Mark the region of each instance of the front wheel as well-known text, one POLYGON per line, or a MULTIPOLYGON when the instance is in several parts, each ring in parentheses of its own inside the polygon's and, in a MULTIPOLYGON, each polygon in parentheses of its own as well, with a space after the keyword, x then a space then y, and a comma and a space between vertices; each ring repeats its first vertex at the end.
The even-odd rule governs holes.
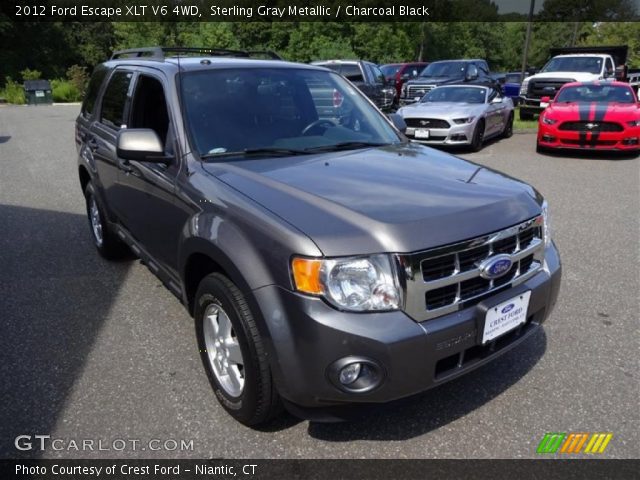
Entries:
POLYGON ((502 134, 503 138, 510 138, 513 134, 513 128, 514 118, 513 113, 510 113, 509 117, 506 124, 502 134))
POLYGON ((477 125, 474 131, 471 144, 471 149, 473 152, 477 152, 481 150, 483 143, 484 139, 484 135, 485 125, 484 120, 480 120, 477 125))
POLYGON ((200 353, 210 383, 219 402, 231 416, 245 425, 252 426, 267 422, 279 412, 281 403, 271 376, 271 372, 264 346, 251 311, 243 294, 225 275, 214 273, 204 278, 200 284, 196 296, 195 321, 200 353))
POLYGON ((85 189, 85 197, 88 221, 94 244, 100 255, 107 259, 112 260, 123 258, 129 253, 127 246, 123 243, 111 229, 106 220, 106 216, 97 195, 94 187, 92 183, 88 183, 85 189))
POLYGON ((520 120, 525 121, 530 121, 534 119, 534 115, 531 113, 527 111, 520 109, 519 114, 519 116, 520 120))

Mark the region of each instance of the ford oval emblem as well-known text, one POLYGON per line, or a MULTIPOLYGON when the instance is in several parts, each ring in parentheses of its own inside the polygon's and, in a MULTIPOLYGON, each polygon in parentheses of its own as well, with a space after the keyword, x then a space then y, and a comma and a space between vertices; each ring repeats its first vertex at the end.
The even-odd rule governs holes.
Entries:
POLYGON ((486 279, 496 279, 506 274, 511 269, 513 262, 510 256, 505 254, 493 256, 485 260, 479 265, 480 275, 486 279))
POLYGON ((502 308, 501 313, 504 314, 505 314, 512 310, 515 306, 515 304, 511 303, 502 308))

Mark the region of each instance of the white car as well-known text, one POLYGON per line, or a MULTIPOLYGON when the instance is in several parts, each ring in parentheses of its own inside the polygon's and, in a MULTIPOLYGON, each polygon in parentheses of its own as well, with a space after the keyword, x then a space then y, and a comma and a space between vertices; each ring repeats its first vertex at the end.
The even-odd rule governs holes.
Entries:
POLYGON ((434 88, 418 102, 399 109, 397 113, 402 116, 407 126, 405 133, 408 137, 417 142, 430 145, 468 145, 475 151, 480 150, 487 139, 497 136, 510 137, 513 132, 514 106, 510 97, 505 97, 498 88, 478 85, 454 85, 434 88))

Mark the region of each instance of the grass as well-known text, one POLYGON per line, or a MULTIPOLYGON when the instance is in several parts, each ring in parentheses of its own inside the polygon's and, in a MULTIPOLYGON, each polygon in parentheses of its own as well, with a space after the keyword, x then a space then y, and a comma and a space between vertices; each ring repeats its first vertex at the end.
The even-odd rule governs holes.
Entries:
POLYGON ((516 107, 514 114, 514 129, 519 130, 527 130, 536 131, 538 127, 538 121, 537 117, 534 117, 534 120, 522 121, 519 117, 519 107, 516 107))

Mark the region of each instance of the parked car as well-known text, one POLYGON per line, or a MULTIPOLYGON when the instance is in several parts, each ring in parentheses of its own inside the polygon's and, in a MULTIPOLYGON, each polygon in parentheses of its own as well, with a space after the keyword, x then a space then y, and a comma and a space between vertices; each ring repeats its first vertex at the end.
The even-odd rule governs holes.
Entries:
POLYGON ((497 82, 492 78, 487 61, 480 59, 470 59, 468 60, 449 60, 433 62, 428 65, 416 78, 406 81, 401 90, 400 105, 405 105, 417 102, 427 93, 438 86, 468 83, 491 86, 498 86, 497 82))
POLYGON ((593 83, 566 83, 559 91, 554 99, 543 97, 540 102, 549 104, 540 116, 537 141, 537 150, 542 151, 553 148, 572 149, 633 151, 640 153, 640 104, 630 84, 619 82, 597 82, 593 83))
POLYGON ((335 71, 344 76, 355 85, 383 111, 390 111, 394 106, 396 102, 396 94, 394 86, 387 81, 384 75, 376 64, 370 62, 359 60, 328 60, 322 61, 312 62, 312 65, 325 67, 335 71))
POLYGON ((357 88, 334 71, 310 65, 242 58, 240 51, 152 48, 126 54, 117 53, 94 71, 76 125, 79 182, 85 197, 92 242, 103 257, 114 258, 130 248, 183 304, 194 318, 199 351, 215 396, 230 415, 249 426, 265 422, 277 414, 282 404, 297 415, 319 419, 341 418, 322 410, 335 405, 380 403, 414 394, 453 379, 489 362, 536 333, 554 308, 561 279, 560 257, 550 237, 548 205, 534 188, 507 175, 409 141, 394 125, 404 128, 400 115, 383 116, 357 88), (325 106, 325 91, 335 92, 336 109, 325 106))
POLYGON ((521 72, 508 72, 503 74, 503 76, 499 82, 501 86, 503 94, 511 99, 516 107, 519 103, 519 94, 522 81, 522 76, 521 72))
POLYGON ((405 134, 417 142, 432 145, 469 145, 475 151, 480 150, 487 139, 497 136, 510 137, 513 132, 514 106, 510 98, 503 96, 499 88, 474 85, 455 85, 434 88, 418 102, 399 109, 397 113, 402 116, 407 126, 405 134))
POLYGON ((396 99, 400 99, 401 90, 402 86, 406 81, 417 77, 422 70, 429 64, 425 62, 411 62, 409 63, 397 63, 382 65, 380 68, 388 83, 389 83, 395 86, 397 95, 396 99))
POLYGON ((541 102, 542 97, 553 97, 564 84, 578 82, 628 80, 626 74, 627 69, 626 62, 628 51, 628 46, 593 46, 554 48, 550 49, 551 58, 547 64, 537 73, 524 79, 520 91, 520 120, 532 120, 535 114, 541 113, 545 107, 541 102))

